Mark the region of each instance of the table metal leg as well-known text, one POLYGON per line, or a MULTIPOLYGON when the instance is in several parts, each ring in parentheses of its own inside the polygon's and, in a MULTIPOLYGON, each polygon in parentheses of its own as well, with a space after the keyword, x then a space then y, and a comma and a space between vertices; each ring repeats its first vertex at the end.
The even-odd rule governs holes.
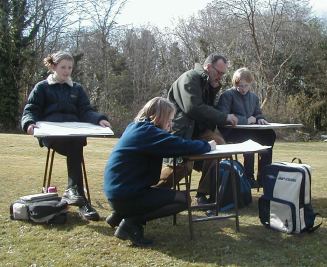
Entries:
MULTIPOLYGON (((173 158, 173 189, 176 190, 176 183, 175 179, 176 169, 176 158, 173 158)), ((177 221, 177 216, 175 213, 173 216, 173 225, 176 225, 177 221)))
POLYGON ((216 188, 216 198, 215 196, 216 204, 216 208, 215 215, 218 216, 219 214, 219 207, 222 197, 221 198, 222 194, 222 178, 220 174, 220 163, 221 159, 220 158, 216 160, 215 165, 215 170, 216 188))
POLYGON ((47 179, 49 159, 50 153, 50 148, 49 150, 48 148, 46 161, 45 168, 43 182, 42 188, 42 192, 45 192, 46 190, 47 179))
POLYGON ((234 203, 235 211, 235 216, 236 232, 238 232, 240 231, 239 226, 239 221, 238 204, 237 194, 236 185, 235 171, 234 166, 233 159, 232 157, 229 159, 231 163, 231 178, 233 194, 234 203))
POLYGON ((188 172, 187 164, 185 162, 184 166, 185 180, 186 191, 188 207, 188 217, 189 223, 190 239, 192 240, 194 235, 193 232, 193 221, 191 207, 191 197, 190 192, 191 176, 188 172))

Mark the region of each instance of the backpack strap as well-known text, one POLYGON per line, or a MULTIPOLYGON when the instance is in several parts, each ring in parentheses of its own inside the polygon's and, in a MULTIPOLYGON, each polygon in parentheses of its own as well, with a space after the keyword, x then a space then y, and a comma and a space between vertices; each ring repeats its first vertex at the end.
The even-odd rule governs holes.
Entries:
POLYGON ((219 191, 219 196, 222 196, 221 193, 224 192, 226 187, 228 183, 228 179, 230 175, 230 170, 225 170, 227 171, 224 171, 222 176, 221 179, 221 183, 219 191))
POLYGON ((322 225, 323 219, 320 213, 315 213, 314 216, 317 217, 315 216, 320 216, 321 218, 321 222, 317 225, 312 227, 307 230, 308 233, 313 233, 315 231, 322 225))
POLYGON ((302 164, 302 160, 300 158, 294 157, 291 162, 293 163, 295 160, 298 160, 298 163, 302 164))

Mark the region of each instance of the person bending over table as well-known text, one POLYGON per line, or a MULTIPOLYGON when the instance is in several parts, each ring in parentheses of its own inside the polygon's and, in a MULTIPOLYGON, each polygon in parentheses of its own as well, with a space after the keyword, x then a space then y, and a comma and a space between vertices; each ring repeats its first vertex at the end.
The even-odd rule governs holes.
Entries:
MULTIPOLYGON (((228 65, 227 59, 223 56, 216 53, 212 53, 204 60, 203 64, 195 63, 194 68, 183 73, 172 85, 168 92, 167 98, 174 104, 176 111, 172 126, 172 133, 185 139, 215 140, 218 145, 226 143, 217 129, 217 125, 221 125, 230 124, 235 125, 237 122, 237 117, 233 114, 221 112, 214 108, 214 102, 221 87, 221 80, 223 76, 227 71, 228 65)), ((211 182, 210 167, 213 163, 211 159, 203 162, 196 161, 194 165, 190 160, 186 163, 179 161, 175 172, 175 183, 184 177, 184 163, 190 172, 194 169, 202 172, 196 196, 196 200, 198 204, 207 204, 209 201, 206 196, 210 193, 211 182)), ((163 161, 164 162, 158 187, 172 187, 173 169, 172 159, 163 161)))
MULTIPOLYGON (((269 124, 262 113, 259 103, 259 99, 257 95, 250 91, 254 81, 253 75, 249 69, 245 68, 240 68, 234 72, 232 80, 233 87, 225 91, 220 95, 217 106, 216 106, 219 111, 226 113, 232 113, 237 116, 239 125, 258 124, 264 125, 269 124)), ((219 128, 226 142, 242 142, 251 139, 263 145, 271 146, 271 148, 264 152, 259 153, 258 168, 258 172, 257 177, 260 182, 260 173, 263 167, 271 163, 272 161, 272 151, 276 137, 275 132, 271 129, 259 130, 247 129, 219 128)), ((252 187, 257 187, 258 185, 254 178, 254 156, 253 152, 248 154, 244 154, 244 162, 245 174, 250 180, 252 187)))
MULTIPOLYGON (((86 122, 98 124, 104 127, 110 127, 107 117, 96 112, 92 109, 89 99, 80 84, 72 81, 71 76, 74 61, 72 55, 67 52, 59 51, 50 55, 44 59, 44 64, 52 73, 44 80, 37 83, 28 98, 27 103, 24 109, 21 121, 22 130, 33 136, 37 121, 64 122, 86 122)), ((81 164, 83 156, 83 148, 86 144, 86 137, 47 137, 39 139, 40 145, 53 149, 60 154, 66 156, 68 176, 68 186, 63 195, 63 199, 70 205, 75 205, 79 206, 79 210, 82 217, 89 220, 99 220, 99 215, 96 210, 92 207, 85 197, 81 164)))
POLYGON ((216 147, 215 141, 191 140, 187 140, 169 133, 175 112, 174 105, 164 98, 156 97, 146 103, 135 118, 133 122, 128 125, 123 134, 109 156, 104 172, 104 193, 113 211, 111 215, 107 217, 106 221, 112 227, 118 226, 114 234, 118 238, 125 240, 128 239, 135 245, 150 245, 152 241, 144 237, 143 225, 148 221, 159 218, 176 214, 187 209, 187 198, 185 192, 178 191, 168 188, 162 188, 154 187, 159 181, 162 163, 164 157, 174 157, 183 155, 200 154, 208 152, 216 147))

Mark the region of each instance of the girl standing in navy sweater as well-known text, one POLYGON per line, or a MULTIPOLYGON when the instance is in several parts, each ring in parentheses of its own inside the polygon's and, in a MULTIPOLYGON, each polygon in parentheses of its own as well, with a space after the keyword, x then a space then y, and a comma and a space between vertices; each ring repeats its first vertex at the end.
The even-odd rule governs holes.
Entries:
POLYGON ((149 101, 140 111, 132 123, 128 125, 125 131, 114 148, 108 160, 104 174, 104 191, 113 212, 107 219, 107 223, 114 227, 119 225, 115 232, 115 236, 123 240, 130 239, 134 245, 147 245, 153 242, 143 237, 143 226, 147 221, 175 214, 187 209, 187 198, 184 192, 169 189, 152 187, 159 181, 163 157, 174 157, 184 155, 205 153, 215 148, 216 143, 213 141, 208 142, 200 140, 187 140, 173 135, 168 132, 171 127, 171 122, 174 116, 175 112, 174 106, 167 100, 160 97, 156 97, 149 101))

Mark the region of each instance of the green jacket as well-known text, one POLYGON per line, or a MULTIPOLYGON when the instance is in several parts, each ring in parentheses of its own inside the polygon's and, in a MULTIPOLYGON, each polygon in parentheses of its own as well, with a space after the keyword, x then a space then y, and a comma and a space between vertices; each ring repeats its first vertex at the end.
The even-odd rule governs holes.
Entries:
POLYGON ((212 88, 209 83, 209 78, 201 64, 196 63, 194 69, 188 71, 182 74, 172 85, 168 93, 168 98, 175 106, 176 110, 176 114, 173 121, 172 129, 174 134, 189 139, 196 138, 207 129, 214 130, 218 124, 220 126, 226 124, 227 114, 224 113, 214 108, 214 102, 219 89, 212 88))

